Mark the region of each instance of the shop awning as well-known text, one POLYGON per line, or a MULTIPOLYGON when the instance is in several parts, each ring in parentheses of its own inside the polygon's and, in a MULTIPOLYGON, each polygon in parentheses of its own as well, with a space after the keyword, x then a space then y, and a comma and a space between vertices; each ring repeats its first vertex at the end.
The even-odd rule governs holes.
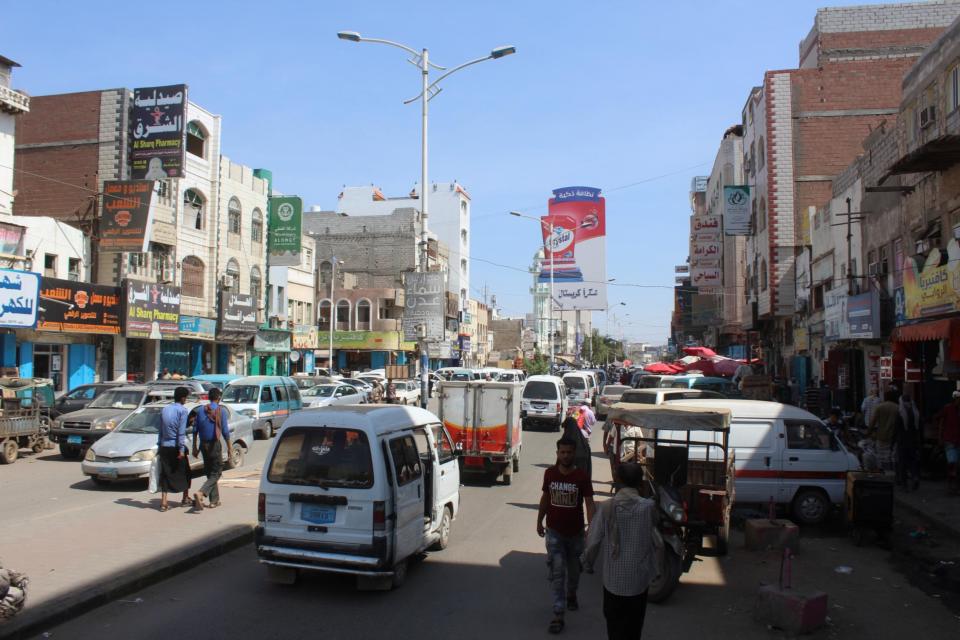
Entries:
POLYGON ((947 318, 944 319, 897 327, 893 333, 892 338, 893 342, 915 342, 933 340, 948 339, 954 336, 960 337, 960 318, 947 318))

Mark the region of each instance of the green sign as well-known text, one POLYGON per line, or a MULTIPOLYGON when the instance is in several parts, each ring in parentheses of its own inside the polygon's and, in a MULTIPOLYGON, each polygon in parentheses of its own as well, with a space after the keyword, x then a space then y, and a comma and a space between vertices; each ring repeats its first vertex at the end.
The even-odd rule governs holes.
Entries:
MULTIPOLYGON (((417 343, 400 340, 400 332, 392 331, 334 331, 333 342, 335 349, 382 350, 398 350, 413 351, 417 343)), ((326 335, 321 332, 320 343, 325 346, 326 335)))
POLYGON ((268 235, 268 261, 271 266, 298 266, 301 262, 301 255, 302 199, 294 196, 288 197, 275 197, 270 199, 268 235))

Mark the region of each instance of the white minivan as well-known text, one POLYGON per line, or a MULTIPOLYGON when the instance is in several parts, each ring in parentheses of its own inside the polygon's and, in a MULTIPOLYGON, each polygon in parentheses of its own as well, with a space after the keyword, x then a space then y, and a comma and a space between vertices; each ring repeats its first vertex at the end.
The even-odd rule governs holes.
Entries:
POLYGON ((571 404, 577 405, 586 404, 592 404, 593 395, 592 390, 595 389, 595 380, 590 372, 575 372, 565 373, 562 378, 564 384, 567 390, 567 397, 571 404))
POLYGON ((267 565, 271 580, 292 584, 301 570, 357 575, 358 586, 381 588, 400 585, 406 577, 408 559, 430 548, 439 550, 447 547, 452 522, 458 513, 460 498, 457 453, 447 432, 435 415, 420 408, 391 405, 355 405, 301 410, 288 418, 268 453, 261 476, 255 544, 260 562, 267 565))
POLYGON ((857 457, 848 451, 820 419, 808 411, 789 405, 766 401, 705 399, 667 401, 664 406, 673 406, 723 408, 732 411, 729 444, 734 453, 736 471, 735 502, 767 505, 771 501, 789 507, 795 520, 805 524, 821 522, 829 515, 832 504, 843 504, 847 473, 861 468, 857 457))
POLYGON ((545 424, 558 432, 566 415, 568 404, 567 389, 562 379, 556 376, 548 375, 532 375, 525 381, 521 401, 521 422, 524 428, 535 425, 541 425, 545 424))

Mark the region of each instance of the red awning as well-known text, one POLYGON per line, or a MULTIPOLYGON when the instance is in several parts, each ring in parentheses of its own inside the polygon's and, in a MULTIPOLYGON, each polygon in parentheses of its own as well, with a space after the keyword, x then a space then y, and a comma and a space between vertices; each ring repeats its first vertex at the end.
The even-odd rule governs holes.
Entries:
POLYGON ((896 342, 912 342, 933 340, 948 339, 953 335, 960 335, 960 318, 948 318, 944 319, 897 327, 893 333, 892 340, 896 342))

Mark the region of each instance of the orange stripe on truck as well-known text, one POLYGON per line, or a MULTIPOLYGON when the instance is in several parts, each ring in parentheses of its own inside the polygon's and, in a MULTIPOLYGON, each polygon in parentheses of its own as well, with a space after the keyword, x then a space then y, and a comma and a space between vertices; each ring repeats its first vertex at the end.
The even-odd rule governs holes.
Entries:
MULTIPOLYGON (((480 451, 503 453, 507 447, 507 427, 505 423, 497 425, 478 427, 478 441, 480 451)), ((472 444, 470 435, 466 427, 444 420, 444 424, 455 444, 461 441, 466 452, 472 444)))

